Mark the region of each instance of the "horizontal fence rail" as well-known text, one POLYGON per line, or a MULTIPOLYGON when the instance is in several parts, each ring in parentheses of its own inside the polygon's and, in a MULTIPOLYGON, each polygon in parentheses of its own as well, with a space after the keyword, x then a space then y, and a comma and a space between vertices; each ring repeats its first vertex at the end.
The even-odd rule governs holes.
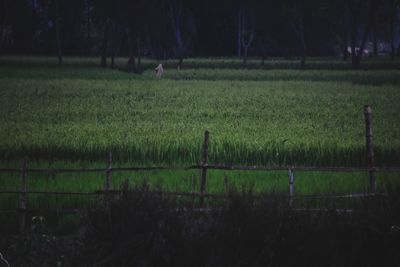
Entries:
MULTIPOLYGON (((120 194, 132 192, 136 192, 133 190, 109 190, 105 191, 96 190, 98 191, 84 192, 74 192, 52 191, 27 191, 23 193, 27 194, 31 194, 50 195, 92 195, 94 196, 110 194, 120 194)), ((189 196, 201 196, 213 198, 226 198, 226 194, 215 194, 195 192, 182 192, 162 191, 152 191, 152 193, 162 195, 166 195, 189 196)), ((3 190, 5 191, 0 191, 0 194, 20 194, 21 192, 20 191, 10 190, 3 190)))
MULTIPOLYGON (((319 167, 297 166, 299 167, 291 166, 279 166, 275 167, 261 166, 252 166, 230 165, 216 165, 209 164, 205 165, 193 165, 185 167, 174 166, 170 167, 161 166, 159 167, 129 167, 97 168, 73 168, 69 169, 61 168, 60 169, 56 168, 53 169, 49 168, 27 168, 23 171, 30 173, 48 173, 52 174, 63 173, 104 173, 111 170, 114 172, 129 172, 167 170, 191 170, 207 168, 207 169, 214 170, 261 171, 286 171, 290 169, 294 171, 337 172, 367 172, 371 171, 378 172, 400 172, 400 167, 375 167, 371 168, 361 167, 319 167)), ((22 172, 22 169, 14 168, 0 168, 0 172, 7 173, 18 173, 22 172)))

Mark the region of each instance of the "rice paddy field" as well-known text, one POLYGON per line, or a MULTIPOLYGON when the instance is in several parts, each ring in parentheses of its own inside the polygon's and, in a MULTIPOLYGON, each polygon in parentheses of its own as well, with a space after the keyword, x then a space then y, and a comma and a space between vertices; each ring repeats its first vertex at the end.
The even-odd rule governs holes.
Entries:
MULTIPOLYGON (((245 67, 237 59, 187 59, 182 70, 176 71, 174 61, 164 61, 165 72, 162 80, 155 79, 152 69, 159 62, 143 59, 143 74, 129 73, 123 70, 127 60, 119 57, 116 69, 100 69, 98 58, 66 58, 63 66, 58 66, 54 58, 34 57, 0 57, 0 168, 19 168, 23 158, 27 158, 31 167, 48 168, 106 167, 106 152, 113 151, 113 166, 187 166, 200 163, 202 141, 205 129, 210 131, 209 163, 274 166, 366 166, 365 132, 363 106, 368 103, 373 109, 373 125, 376 166, 400 167, 400 61, 392 61, 367 59, 360 70, 349 70, 350 63, 331 58, 309 59, 305 70, 298 70, 298 61, 279 59, 262 60, 251 59, 245 67)), ((257 192, 288 193, 288 172, 210 171, 207 180, 207 192, 223 193, 225 177, 238 188, 250 188, 257 192)), ((295 172, 295 193, 304 194, 351 192, 365 192, 369 181, 366 173, 335 173, 295 172)), ((113 188, 119 188, 121 183, 127 179, 133 184, 141 184, 145 178, 152 186, 174 191, 198 191, 199 171, 172 170, 113 174, 113 188)), ((105 174, 36 174, 28 175, 28 190, 48 191, 80 191, 86 192, 102 189, 105 174)), ((32 206, 72 207, 86 202, 88 198, 30 195, 28 202, 32 206)), ((20 174, 0 173, 0 190, 18 190, 20 186, 20 174)), ((387 186, 400 183, 399 173, 378 173, 378 190, 382 190, 383 180, 387 186)), ((16 207, 18 196, 1 195, 1 207, 16 207)))

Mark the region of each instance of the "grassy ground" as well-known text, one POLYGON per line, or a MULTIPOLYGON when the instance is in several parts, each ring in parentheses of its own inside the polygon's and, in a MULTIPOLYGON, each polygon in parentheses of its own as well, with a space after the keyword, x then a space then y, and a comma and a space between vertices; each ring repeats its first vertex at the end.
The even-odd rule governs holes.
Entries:
MULTIPOLYGON (((233 59, 187 59, 181 71, 174 70, 174 61, 165 62, 165 74, 162 80, 156 80, 151 70, 145 70, 141 75, 115 70, 97 68, 98 59, 66 58, 64 66, 58 66, 53 58, 1 57, 0 62, 0 140, 1 166, 16 167, 21 158, 28 156, 32 166, 45 167, 104 166, 105 152, 112 150, 117 165, 186 165, 199 163, 204 129, 211 131, 210 163, 240 164, 332 166, 365 166, 365 153, 364 126, 362 110, 364 104, 372 104, 376 163, 380 166, 398 166, 400 158, 400 122, 398 114, 400 110, 400 65, 398 61, 368 60, 363 70, 349 70, 350 63, 331 59, 311 59, 307 64, 308 70, 298 70, 298 62, 280 59, 267 60, 263 66, 260 60, 252 60, 243 68, 240 61, 233 59)), ((296 177, 295 193, 318 193, 364 191, 367 183, 367 174, 340 174, 298 173, 296 177)), ((255 191, 288 192, 287 174, 283 172, 215 172, 210 173, 207 186, 208 192, 224 192, 223 178, 227 176, 234 185, 253 187, 255 191)), ((147 176, 152 184, 171 190, 193 191, 198 189, 199 172, 183 171, 179 172, 157 172, 114 175, 114 187, 118 188, 121 181, 129 178, 134 185, 147 176)), ((30 175, 29 190, 89 191, 102 188, 103 175, 59 175, 55 177, 30 175)), ((0 182, 1 188, 18 189, 18 175, 2 174, 0 182)), ((59 199, 35 196, 29 202, 53 206, 59 199)), ((74 205, 84 200, 74 198, 59 205, 74 205)), ((17 200, 8 195, 3 203, 14 206, 17 200)), ((155 61, 143 60, 144 68, 155 67, 155 61)), ((385 175, 378 176, 395 182, 399 175, 385 175)), ((126 59, 117 59, 117 66, 124 66, 126 59)))

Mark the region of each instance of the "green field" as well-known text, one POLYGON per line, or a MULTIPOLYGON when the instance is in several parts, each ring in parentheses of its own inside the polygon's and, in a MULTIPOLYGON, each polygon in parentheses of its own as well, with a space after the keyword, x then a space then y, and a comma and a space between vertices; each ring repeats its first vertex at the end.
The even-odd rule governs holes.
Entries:
POLYGON ((149 70, 142 75, 131 74, 115 70, 103 70, 89 64, 96 64, 90 60, 80 62, 73 59, 61 68, 51 61, 27 59, 20 64, 17 58, 5 58, 0 65, 0 110, 3 115, 0 119, 0 155, 2 159, 19 159, 25 155, 34 159, 59 160, 103 160, 106 152, 111 149, 117 161, 148 164, 187 164, 198 163, 202 138, 205 128, 211 131, 210 158, 213 163, 259 164, 278 165, 364 166, 365 162, 364 126, 362 109, 364 104, 372 105, 374 113, 374 128, 377 165, 397 165, 400 157, 400 123, 398 113, 400 109, 400 71, 395 69, 387 70, 315 70, 301 71, 293 69, 279 70, 249 69, 241 70, 233 68, 210 69, 196 68, 179 71, 166 68, 165 78, 157 81, 149 70))
MULTIPOLYGON (((267 60, 263 66, 260 60, 253 59, 244 67, 236 59, 191 59, 184 62, 184 67, 180 72, 174 69, 174 61, 165 62, 165 76, 157 81, 150 69, 158 62, 143 59, 144 74, 132 74, 124 71, 98 68, 98 58, 66 58, 64 66, 58 66, 54 58, 12 57, 1 57, 0 62, 0 157, 2 167, 18 167, 21 159, 28 156, 32 167, 84 167, 104 166, 106 151, 113 151, 115 166, 144 166, 163 165, 183 166, 200 163, 202 137, 207 128, 210 132, 210 163, 253 165, 366 166, 363 105, 368 104, 373 107, 373 123, 376 164, 380 166, 400 166, 400 61, 367 60, 362 70, 349 70, 349 62, 333 59, 312 59, 307 62, 307 70, 298 70, 298 61, 279 59, 267 60)), ((313 173, 298 175, 297 193, 361 191, 366 189, 366 174, 328 174, 313 173)), ((283 172, 270 173, 260 172, 215 172, 209 173, 208 192, 224 191, 222 180, 227 175, 238 186, 246 184, 258 191, 287 191, 287 174, 283 172)), ((101 188, 104 176, 98 175, 57 175, 57 177, 36 175, 28 188, 40 190, 88 191, 101 188)), ((159 172, 115 175, 113 187, 118 188, 120 181, 129 178, 135 183, 147 176, 154 184, 172 190, 192 191, 197 186, 198 172, 184 171, 180 172, 159 172)), ((0 187, 9 189, 18 188, 18 175, 1 174, 0 187)), ((399 174, 381 176, 395 183, 399 174)), ((117 59, 117 66, 123 67, 127 59, 117 59)))

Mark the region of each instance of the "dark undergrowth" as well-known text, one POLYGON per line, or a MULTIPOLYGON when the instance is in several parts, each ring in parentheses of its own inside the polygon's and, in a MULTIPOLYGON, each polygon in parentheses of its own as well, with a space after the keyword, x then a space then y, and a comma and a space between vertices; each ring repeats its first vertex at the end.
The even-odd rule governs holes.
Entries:
MULTIPOLYGON (((201 68, 220 69, 264 69, 268 70, 273 69, 301 69, 300 60, 295 58, 289 59, 272 57, 265 60, 256 57, 248 59, 247 64, 243 64, 243 61, 234 57, 222 58, 185 58, 182 65, 182 69, 197 69, 201 68)), ((5 66, 9 68, 25 66, 29 68, 42 67, 53 67, 58 65, 58 60, 54 57, 28 56, 2 56, 0 59, 0 66, 5 66)), ((348 70, 352 69, 351 60, 342 60, 341 58, 333 57, 320 58, 316 57, 309 57, 302 69, 335 70, 348 70)), ((364 70, 378 70, 399 69, 400 65, 398 60, 391 60, 388 58, 383 57, 381 58, 364 58, 359 69, 364 70)), ((100 67, 100 60, 96 57, 65 57, 62 67, 100 67)), ((147 70, 153 70, 157 64, 162 63, 165 68, 170 69, 176 69, 178 60, 174 59, 159 60, 144 58, 140 66, 137 65, 136 72, 147 70)), ((128 71, 128 58, 119 57, 115 61, 115 67, 120 70, 124 71, 128 71)))
POLYGON ((1 251, 12 266, 365 266, 400 266, 400 213, 400 188, 391 190, 388 198, 373 198, 361 200, 356 209, 349 211, 338 210, 333 202, 324 210, 299 209, 289 205, 287 199, 277 197, 254 198, 251 191, 241 191, 231 190, 228 199, 220 202, 207 202, 203 210, 199 209, 197 203, 181 199, 168 197, 161 193, 150 192, 147 185, 132 190, 128 190, 117 199, 106 201, 92 207, 81 217, 79 230, 73 236, 56 237, 45 226, 44 218, 35 217, 26 238, 3 238, 0 242, 1 251))

